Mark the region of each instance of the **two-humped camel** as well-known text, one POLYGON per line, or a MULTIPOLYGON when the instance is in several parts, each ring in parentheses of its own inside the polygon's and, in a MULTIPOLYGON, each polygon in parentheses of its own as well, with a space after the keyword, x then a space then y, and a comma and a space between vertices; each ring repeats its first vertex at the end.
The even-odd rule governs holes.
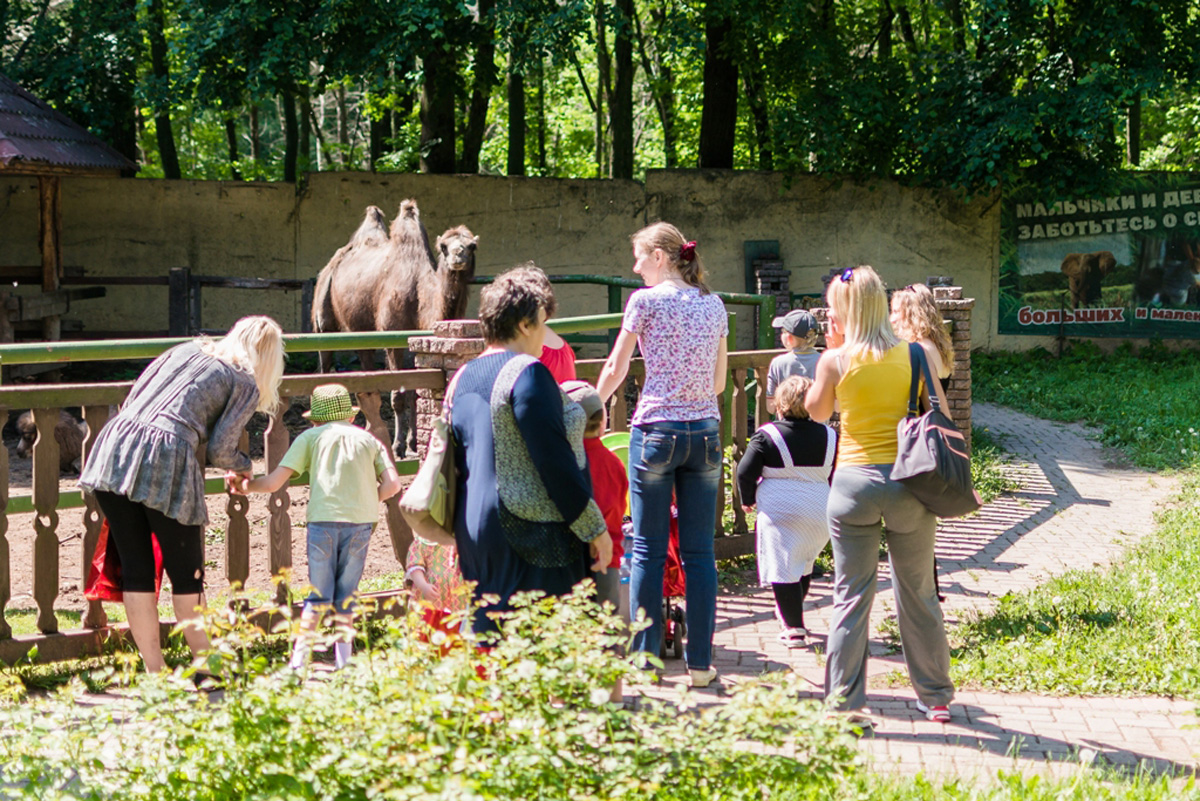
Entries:
MULTIPOLYGON (((317 332, 410 330, 429 329, 437 320, 462 318, 465 314, 470 280, 474 277, 477 239, 464 225, 451 228, 436 240, 436 261, 414 200, 403 200, 398 215, 389 228, 382 210, 369 205, 361 224, 346 246, 338 250, 317 277, 313 305, 313 330, 317 332)), ((394 392, 391 397, 396 420, 393 450, 400 459, 409 450, 416 453, 415 392, 394 392)), ((399 349, 385 349, 388 370, 401 369, 399 349)), ((374 351, 359 351, 362 370, 374 368, 374 351)), ((320 354, 321 372, 329 372, 332 354, 320 354)))

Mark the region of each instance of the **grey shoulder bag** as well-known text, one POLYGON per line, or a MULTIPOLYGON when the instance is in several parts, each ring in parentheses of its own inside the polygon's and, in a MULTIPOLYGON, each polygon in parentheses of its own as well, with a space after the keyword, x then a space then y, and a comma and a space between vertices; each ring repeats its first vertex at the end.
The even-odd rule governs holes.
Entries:
POLYGON ((933 378, 922 347, 916 343, 908 345, 912 374, 908 412, 898 425, 898 452, 890 477, 904 484, 931 512, 942 518, 961 517, 977 510, 983 504, 973 485, 968 447, 964 436, 957 426, 941 409, 933 378), (918 380, 923 373, 929 392, 931 410, 918 416, 918 380))

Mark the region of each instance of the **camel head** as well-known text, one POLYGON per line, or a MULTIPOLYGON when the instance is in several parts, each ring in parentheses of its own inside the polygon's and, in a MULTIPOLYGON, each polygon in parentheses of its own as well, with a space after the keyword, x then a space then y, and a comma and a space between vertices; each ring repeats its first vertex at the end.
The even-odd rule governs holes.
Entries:
POLYGON ((436 244, 437 266, 439 270, 445 268, 455 272, 464 271, 469 275, 473 275, 475 266, 475 259, 478 237, 473 235, 466 227, 460 225, 445 232, 437 240, 436 244))

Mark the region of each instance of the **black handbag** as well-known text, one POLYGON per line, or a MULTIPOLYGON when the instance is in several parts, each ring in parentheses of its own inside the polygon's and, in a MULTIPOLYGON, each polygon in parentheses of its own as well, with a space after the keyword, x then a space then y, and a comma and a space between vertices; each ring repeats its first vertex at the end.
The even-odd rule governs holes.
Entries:
POLYGON ((908 412, 898 425, 898 453, 890 477, 904 484, 931 512, 942 518, 961 517, 979 509, 983 502, 973 486, 969 453, 965 437, 957 426, 941 409, 933 378, 923 350, 919 344, 909 344, 909 350, 912 375, 908 412), (918 392, 919 378, 923 373, 929 393, 931 409, 918 417, 918 392))

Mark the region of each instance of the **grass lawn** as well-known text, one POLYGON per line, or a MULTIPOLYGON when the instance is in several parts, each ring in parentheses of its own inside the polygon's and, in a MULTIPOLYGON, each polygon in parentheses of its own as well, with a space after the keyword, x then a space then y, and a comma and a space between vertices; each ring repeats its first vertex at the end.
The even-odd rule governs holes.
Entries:
POLYGON ((1131 550, 1124 559, 1103 570, 1070 572, 1034 589, 1005 597, 994 612, 958 627, 954 669, 956 682, 996 689, 1063 694, 1148 694, 1200 697, 1200 522, 1200 362, 1195 353, 1176 354, 1151 345, 1138 354, 1127 348, 1107 356, 1088 346, 1077 346, 1063 358, 1009 354, 981 355, 973 360, 973 392, 977 399, 999 402, 1049 419, 1078 420, 1097 426, 1100 439, 1123 450, 1141 467, 1175 473, 1181 479, 1180 497, 1159 515, 1155 534, 1131 550))

